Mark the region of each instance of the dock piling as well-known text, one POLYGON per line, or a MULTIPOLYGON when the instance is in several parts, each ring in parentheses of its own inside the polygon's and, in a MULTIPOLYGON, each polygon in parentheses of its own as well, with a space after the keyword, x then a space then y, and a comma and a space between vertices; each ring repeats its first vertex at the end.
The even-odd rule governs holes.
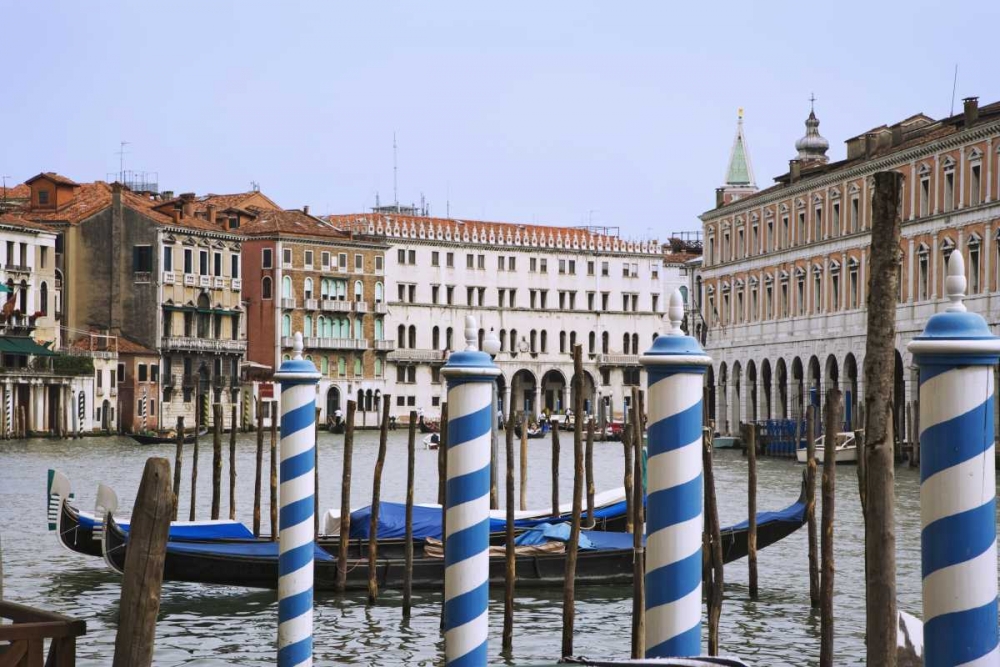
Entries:
POLYGON ((238 416, 237 407, 234 403, 231 407, 231 421, 229 451, 229 519, 235 522, 236 516, 236 481, 237 477, 236 464, 236 445, 238 416))
POLYGON ((380 497, 382 477, 387 450, 387 444, 390 401, 391 397, 384 393, 382 401, 383 412, 380 424, 379 445, 374 472, 369 531, 368 560, 368 605, 376 603, 378 593, 377 568, 378 523, 380 510, 380 497))
POLYGON ((223 406, 218 403, 212 405, 213 423, 213 466, 211 520, 218 520, 221 512, 221 489, 222 467, 222 454, 223 406))
POLYGON ((551 421, 551 499, 552 507, 551 514, 554 518, 559 515, 559 465, 560 449, 559 424, 555 421, 551 421))
POLYGON ((748 485, 748 591, 750 600, 755 601, 759 598, 758 581, 757 534, 757 486, 758 482, 757 459, 757 450, 758 430, 755 423, 744 424, 745 433, 747 438, 748 485))
POLYGON ((197 488, 198 465, 199 453, 199 431, 202 422, 200 409, 196 409, 195 414, 195 427, 193 437, 191 483, 190 498, 189 521, 196 521, 197 488))
POLYGON ((279 528, 278 519, 278 417, 279 405, 277 401, 271 401, 270 447, 270 495, 269 499, 270 511, 270 521, 271 541, 277 541, 279 528))
POLYGON ((253 531, 254 537, 260 537, 261 515, 262 466, 264 442, 263 399, 258 395, 257 402, 257 413, 255 474, 253 517, 253 531))
POLYGON ((178 415, 176 429, 176 441, 175 458, 173 470, 173 487, 172 491, 174 495, 173 502, 172 520, 176 521, 178 519, 179 503, 182 469, 182 461, 184 438, 184 417, 178 415))
POLYGON ((405 518, 404 561, 403 608, 403 619, 409 619, 411 612, 412 583, 414 550, 413 537, 413 515, 415 472, 415 446, 417 411, 411 410, 409 416, 407 454, 407 476, 405 518))
POLYGON ((833 545, 833 533, 835 505, 836 447, 837 435, 842 424, 843 394, 838 388, 834 387, 827 390, 824 408, 824 466, 822 478, 823 495, 821 548, 821 579, 820 602, 821 628, 820 667, 833 667, 834 615, 833 603, 835 567, 833 545))
POLYGON ((717 656, 719 652, 719 630, 724 590, 724 563, 721 545, 721 531, 719 522, 712 455, 712 427, 703 427, 703 454, 704 486, 705 538, 703 542, 708 552, 703 555, 703 561, 708 565, 704 567, 708 589, 706 593, 708 625, 708 655, 717 656))
POLYGON ((808 558, 810 601, 811 609, 820 609, 820 564, 818 540, 818 528, 816 514, 816 480, 818 472, 815 449, 815 429, 816 407, 810 404, 806 411, 807 458, 806 481, 806 510, 808 541, 808 558))
POLYGON ((575 582, 581 527, 581 516, 583 497, 584 476, 583 409, 583 378, 582 345, 578 344, 573 347, 574 375, 572 381, 574 396, 574 434, 573 441, 574 463, 574 474, 570 538, 567 547, 567 555, 564 573, 563 597, 562 658, 573 656, 573 637, 575 621, 575 582))
POLYGON ((319 438, 321 419, 320 420, 321 408, 315 407, 314 435, 313 433, 314 441, 314 534, 318 538, 320 534, 320 524, 321 512, 320 508, 319 469, 319 438))
POLYGON ((633 476, 634 472, 633 467, 632 430, 629 423, 623 423, 621 434, 623 448, 624 468, 624 477, 623 484, 626 500, 626 532, 630 533, 634 533, 633 518, 633 476))
POLYGON ((347 561, 350 536, 350 506, 353 448, 356 412, 356 402, 348 399, 345 428, 341 496, 340 521, 338 540, 338 563, 337 570, 336 591, 343 592, 346 587, 347 561))
POLYGON ((505 534, 505 576, 504 611, 502 637, 502 648, 501 655, 509 660, 512 656, 513 632, 513 613, 516 576, 516 554, 514 526, 515 517, 514 482, 514 432, 517 419, 515 412, 511 409, 505 431, 506 451, 506 472, 505 503, 506 511, 505 534))
POLYGON ((587 424, 585 459, 585 476, 586 480, 588 528, 592 528, 596 526, 595 508, 594 505, 595 489, 593 463, 594 435, 594 424, 593 419, 588 419, 587 424))
POLYGON ((522 411, 521 417, 520 456, 519 462, 520 464, 519 506, 521 511, 527 510, 528 463, 528 448, 527 435, 528 421, 526 412, 522 411))
POLYGON ((645 652, 646 641, 645 622, 645 570, 644 523, 642 517, 644 491, 642 477, 642 417, 641 394, 637 387, 632 387, 632 396, 631 425, 625 425, 625 429, 629 431, 633 462, 631 518, 633 527, 633 602, 631 652, 632 658, 637 659, 642 658, 645 652))
MULTIPOLYGON (((439 480, 439 503, 442 507, 442 522, 441 537, 443 554, 447 554, 447 532, 448 520, 446 508, 447 491, 448 441, 449 434, 448 401, 443 401, 441 408, 441 419, 439 427, 439 447, 438 452, 439 480)), ((443 633, 445 629, 445 614, 447 607, 447 596, 442 596, 441 602, 440 629, 443 633)))

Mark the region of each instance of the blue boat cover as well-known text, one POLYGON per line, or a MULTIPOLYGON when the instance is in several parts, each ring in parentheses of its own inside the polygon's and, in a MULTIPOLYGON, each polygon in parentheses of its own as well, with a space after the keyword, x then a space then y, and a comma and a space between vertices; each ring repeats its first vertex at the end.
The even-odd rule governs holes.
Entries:
MULTIPOLYGON (((181 542, 168 542, 168 548, 169 552, 230 557, 245 557, 277 560, 279 553, 279 542, 252 541, 250 542, 215 543, 181 542)), ((336 559, 320 546, 314 545, 314 560, 332 562, 336 559)))
MULTIPOLYGON (((757 513, 757 522, 759 528, 762 524, 784 522, 792 522, 800 524, 804 521, 806 509, 804 502, 797 502, 779 511, 761 512, 757 513)), ((722 531, 747 529, 749 526, 749 521, 745 520, 729 528, 723 528, 722 531)))
MULTIPOLYGON (((219 521, 215 522, 204 522, 171 524, 167 539, 203 541, 225 539, 253 539, 253 533, 244 524, 233 521, 219 521)), ((80 525, 93 531, 99 524, 92 515, 80 512, 78 516, 80 525)), ((127 533, 129 529, 129 524, 126 520, 116 522, 123 532, 127 533)))
MULTIPOLYGON (((405 504, 381 501, 379 510, 378 531, 379 538, 405 538, 405 504)), ((441 538, 441 509, 436 507, 413 506, 413 531, 414 539, 441 538)), ((368 539, 371 516, 371 505, 351 512, 350 535, 352 539, 368 539)), ((623 501, 595 509, 594 515, 601 520, 623 516, 626 510, 626 503, 623 501)), ((565 522, 570 520, 570 515, 563 515, 554 521, 552 517, 532 519, 520 519, 515 521, 515 528, 529 528, 540 525, 565 522)), ((506 526, 506 520, 490 518, 490 532, 502 532, 506 526)), ((584 512, 583 517, 585 521, 588 513, 584 512)))

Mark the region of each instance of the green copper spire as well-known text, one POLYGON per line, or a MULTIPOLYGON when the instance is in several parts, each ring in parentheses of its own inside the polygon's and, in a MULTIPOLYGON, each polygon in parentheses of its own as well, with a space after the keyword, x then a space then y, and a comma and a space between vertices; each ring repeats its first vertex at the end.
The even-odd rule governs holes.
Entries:
POLYGON ((731 151, 725 182, 725 186, 744 186, 755 187, 752 169, 746 144, 746 140, 743 131, 743 110, 740 108, 736 134, 731 151))

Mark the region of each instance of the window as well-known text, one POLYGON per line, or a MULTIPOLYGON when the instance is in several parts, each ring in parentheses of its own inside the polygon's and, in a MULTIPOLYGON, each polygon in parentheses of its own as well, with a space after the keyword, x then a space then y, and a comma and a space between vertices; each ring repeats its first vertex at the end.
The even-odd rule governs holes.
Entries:
POLYGON ((565 310, 566 292, 562 291, 558 291, 559 309, 561 310, 565 310))
POLYGON ((400 248, 397 252, 397 260, 400 265, 406 265, 406 253, 405 249, 400 248))
POLYGON ((839 267, 831 267, 831 306, 830 310, 834 312, 840 310, 840 276, 839 267))
POLYGON ((403 284, 397 284, 398 294, 398 301, 405 302, 406 286, 403 284))
POLYGON ((449 305, 453 305, 454 301, 454 286, 446 286, 446 303, 449 305))
POLYGON ((596 296, 594 292, 587 292, 587 310, 591 311, 595 311, 595 296, 596 296))
POLYGON ((767 223, 766 234, 767 251, 770 252, 774 250, 774 231, 773 220, 769 220, 767 223))
POLYGON ((928 289, 929 281, 929 265, 928 250, 926 246, 922 246, 918 252, 918 300, 927 300, 929 293, 928 289))
POLYGON ((975 294, 980 292, 980 244, 978 238, 972 237, 969 241, 968 246, 969 268, 969 292, 975 294))
POLYGON ((477 287, 477 306, 485 306, 485 297, 486 287, 477 287))
POLYGON ((970 170, 970 178, 969 205, 978 205, 980 202, 981 178, 981 164, 972 164, 970 170))
POLYGON ((799 274, 796 279, 796 311, 798 315, 805 315, 805 279, 804 274, 799 274))
POLYGON ((821 270, 817 267, 814 271, 813 288, 813 292, 812 296, 813 300, 813 313, 820 313, 822 309, 822 275, 821 270))
POLYGON ((133 272, 152 272, 152 250, 151 246, 134 246, 133 251, 133 272))
POLYGON ((138 371, 138 381, 142 382, 146 382, 148 378, 147 377, 147 365, 142 363, 137 365, 138 371))
POLYGON ((574 291, 569 293, 569 308, 570 310, 574 310, 576 309, 575 304, 576 294, 578 294, 574 291))
MULTIPOLYGON (((623 271, 622 273, 623 277, 629 277, 629 265, 628 263, 624 263, 622 269, 623 267, 623 271)), ((722 261, 725 261, 725 257, 724 260, 722 261)))
POLYGON ((929 213, 930 180, 929 175, 925 175, 920 180, 920 191, 919 214, 921 217, 929 215, 929 213))
POLYGON ((836 235, 840 235, 841 231, 840 206, 840 202, 833 202, 832 209, 832 222, 831 220, 832 233, 836 235))
POLYGON ((439 265, 439 255, 440 255, 439 251, 432 251, 431 256, 431 266, 438 267, 439 265))
POLYGON ((282 317, 282 336, 288 337, 292 335, 291 328, 291 317, 288 313, 284 313, 282 317))
POLYGON ((783 216, 782 219, 781 233, 780 246, 782 248, 788 248, 790 244, 789 220, 788 216, 783 216))
POLYGON ((446 255, 446 267, 450 268, 454 268, 454 253, 449 251, 446 255))
POLYGON ((477 268, 480 269, 485 269, 485 255, 481 254, 477 256, 477 268))
POLYGON ((852 234, 858 231, 859 223, 859 198, 855 195, 851 200, 851 208, 850 212, 848 233, 852 234))
POLYGON ((754 223, 751 229, 751 240, 750 255, 759 253, 759 232, 758 225, 754 223))
POLYGON ((216 251, 213 255, 213 275, 217 277, 222 276, 222 253, 216 251))
MULTIPOLYGON (((354 254, 355 266, 355 272, 363 272, 364 268, 364 259, 362 254, 354 254)), ((415 264, 415 251, 410 251, 411 255, 411 264, 415 264)))
MULTIPOLYGON (((823 221, 823 208, 818 206, 814 210, 814 234, 813 239, 814 241, 822 239, 823 221)), ((839 235, 837 229, 833 229, 829 232, 831 236, 835 236, 839 235)), ((804 217, 804 213, 799 214, 804 217)))
POLYGON ((116 381, 117 384, 123 383, 125 379, 125 365, 122 363, 117 364, 116 381))
POLYGON ((601 266, 601 277, 605 277, 609 276, 609 262, 606 261, 602 261, 601 266))
POLYGON ((309 277, 304 279, 303 288, 303 295, 304 299, 312 299, 314 295, 313 293, 314 287, 313 279, 309 277))
POLYGON ((610 294, 609 292, 601 292, 601 310, 605 312, 609 311, 609 306, 610 294))
POLYGON ((375 303, 382 303, 384 300, 384 287, 382 281, 375 282, 375 303))
POLYGON ((292 252, 290 248, 283 248, 283 265, 286 267, 292 267, 292 252))
POLYGON ((49 204, 49 190, 38 190, 38 202, 40 206, 44 206, 49 204))
POLYGON ((474 267, 474 255, 472 254, 467 254, 466 257, 466 268, 469 269, 473 269, 474 267))
POLYGON ((849 309, 855 309, 859 307, 859 271, 857 263, 852 262, 849 267, 849 309))
POLYGON ((199 252, 199 274, 205 276, 209 275, 209 262, 208 251, 203 250, 199 252))
POLYGON ((658 280, 659 278, 659 268, 658 266, 654 264, 651 268, 651 279, 654 280, 658 280))
MULTIPOLYGON (((362 281, 356 280, 354 288, 354 301, 364 301, 364 289, 362 281)), ((413 301, 412 297, 410 301, 413 301)))
POLYGON ((512 256, 511 256, 509 257, 508 258, 508 271, 515 271, 516 269, 516 257, 512 256))
POLYGON ((954 209, 955 177, 954 166, 946 167, 945 173, 944 196, 944 211, 949 212, 954 209))
POLYGON ((347 253, 339 253, 338 258, 338 266, 341 271, 347 271, 347 253))
POLYGON ((505 269, 505 258, 503 255, 499 255, 498 258, 498 271, 504 271, 505 269))
POLYGON ((654 294, 651 295, 652 312, 656 313, 660 309, 658 308, 659 302, 659 294, 654 294))
POLYGON ((240 275, 240 255, 237 253, 233 253, 231 256, 231 278, 238 279, 240 275))
POLYGON ((532 272, 536 272, 537 270, 537 259, 533 257, 529 258, 529 271, 532 272))
POLYGON ((292 299, 292 281, 290 276, 284 276, 282 283, 282 298, 288 299, 292 299))
POLYGON ((547 259, 542 257, 539 261, 539 272, 544 274, 547 273, 547 259))
POLYGON ((355 357, 354 362, 354 377, 360 377, 363 375, 362 360, 360 357, 355 357))
MULTIPOLYGON (((173 248, 168 246, 164 248, 164 254, 163 259, 164 271, 173 271, 173 248)), ((43 252, 45 249, 43 247, 43 252)))
POLYGON ((313 250, 304 250, 304 260, 305 268, 310 269, 313 267, 313 250))
POLYGON ((540 306, 543 310, 547 308, 547 298, 548 290, 539 290, 540 298, 540 306))
MULTIPOLYGON (((272 257, 272 249, 268 248, 264 248, 262 251, 262 268, 267 269, 273 268, 272 265, 273 258, 272 257)), ((189 272, 186 268, 184 272, 189 272)), ((186 251, 185 250, 186 254, 190 251, 186 251)))
POLYGON ((331 254, 327 251, 321 252, 321 265, 323 269, 328 269, 330 265, 331 254))
POLYGON ((262 284, 261 289, 262 295, 262 299, 268 300, 272 299, 272 282, 270 277, 266 276, 262 278, 262 284))
POLYGON ((40 286, 40 305, 39 309, 43 315, 48 315, 48 287, 46 282, 42 282, 40 286))
POLYGON ((440 285, 432 285, 431 290, 432 288, 432 304, 439 304, 439 299, 440 285))
POLYGON ((576 275, 576 261, 574 260, 569 260, 568 263, 568 273, 572 275, 576 275))
POLYGON ((534 310, 536 306, 536 300, 537 290, 529 290, 529 308, 534 310))

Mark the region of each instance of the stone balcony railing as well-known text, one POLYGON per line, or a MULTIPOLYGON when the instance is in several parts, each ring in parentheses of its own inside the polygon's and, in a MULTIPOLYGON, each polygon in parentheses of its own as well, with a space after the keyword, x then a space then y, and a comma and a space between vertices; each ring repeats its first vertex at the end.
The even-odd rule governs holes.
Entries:
POLYGON ((383 301, 374 303, 374 313, 379 314, 387 314, 387 304, 383 301))
POLYGON ((390 351, 394 350, 396 346, 396 342, 393 340, 376 340, 374 342, 375 350, 384 351, 390 351))
POLYGON ((241 291, 242 287, 242 280, 238 278, 233 278, 231 281, 231 287, 233 291, 241 291))
POLYGON ((304 301, 304 308, 307 310, 319 310, 319 300, 314 298, 305 298, 304 301))
POLYGON ((212 277, 208 275, 198 275, 198 287, 209 288, 212 286, 212 277))
POLYGON ((354 309, 355 313, 364 313, 368 312, 368 306, 367 302, 363 301, 353 301, 354 309))
POLYGON ((387 356, 388 361, 409 362, 442 363, 445 361, 446 352, 441 350, 417 349, 404 349, 400 348, 390 352, 387 356))
POLYGON ((162 343, 164 348, 170 350, 200 352, 235 353, 242 353, 246 351, 247 345, 247 340, 213 339, 182 337, 164 337, 162 343))
POLYGON ((283 297, 281 300, 281 307, 284 309, 296 309, 296 298, 287 298, 283 297))
MULTIPOLYGON (((368 349, 369 345, 369 339, 305 337, 303 340, 303 344, 306 349, 354 350, 361 351, 368 349)), ((281 339, 281 344, 283 348, 292 348, 294 343, 294 338, 290 336, 283 336, 281 339)))
POLYGON ((333 312, 350 312, 351 306, 351 302, 344 300, 336 300, 324 299, 321 303, 321 310, 333 312))
POLYGON ((598 354, 596 360, 599 366, 636 366, 640 365, 639 360, 639 355, 613 354, 598 354))

